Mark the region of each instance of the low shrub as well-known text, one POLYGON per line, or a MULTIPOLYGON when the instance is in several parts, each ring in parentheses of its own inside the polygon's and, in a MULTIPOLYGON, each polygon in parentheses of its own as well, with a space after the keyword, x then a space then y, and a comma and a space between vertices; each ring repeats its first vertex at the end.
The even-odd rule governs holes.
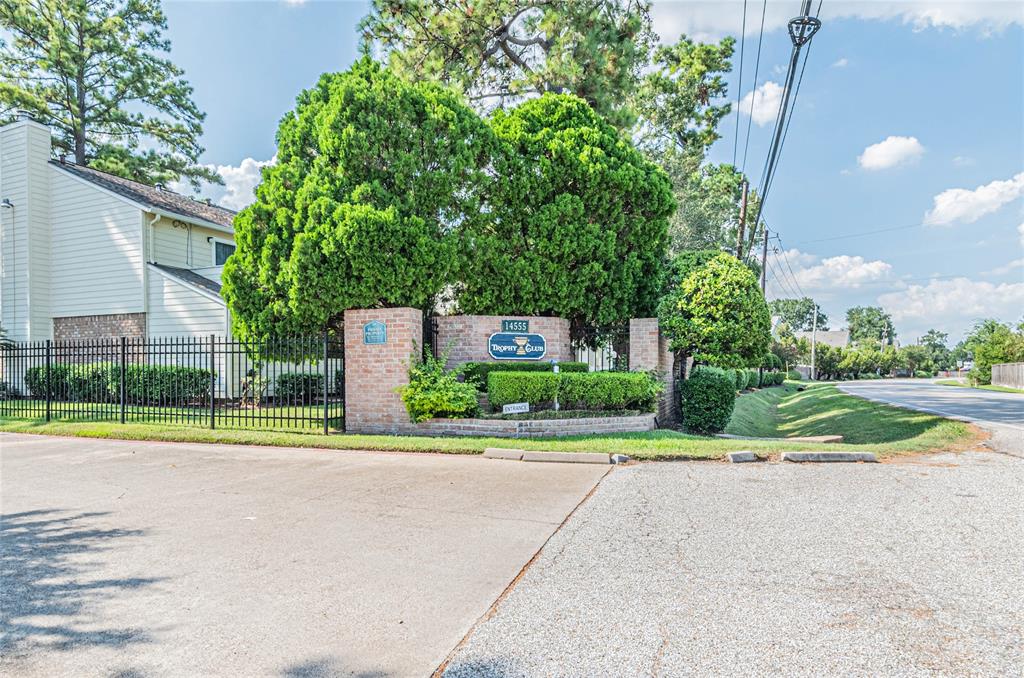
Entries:
POLYGON ((802 380, 803 376, 799 371, 795 370, 789 370, 786 374, 786 378, 790 380, 798 381, 802 380))
POLYGON ((440 357, 429 356, 425 359, 413 359, 410 365, 409 373, 410 383, 398 390, 412 420, 417 423, 433 418, 455 418, 472 417, 479 413, 476 387, 472 384, 458 381, 461 370, 446 370, 447 354, 440 357))
MULTIPOLYGON (((208 396, 211 376, 209 370, 195 368, 160 365, 128 365, 125 370, 126 382, 126 401, 132 404, 182 405, 204 399, 208 396)), ((50 398, 60 401, 87 402, 118 402, 120 398, 120 367, 115 363, 102 362, 83 364, 60 364, 50 366, 50 398)), ((45 398, 47 394, 46 367, 32 367, 25 371, 25 383, 31 395, 36 398, 45 398)))
POLYGON ((736 397, 735 382, 731 375, 717 369, 701 367, 692 373, 690 378, 680 383, 682 421, 687 431, 700 434, 709 434, 721 432, 727 426, 733 411, 736 397))
MULTIPOLYGON (((480 391, 487 391, 488 375, 493 372, 513 371, 518 372, 553 372, 553 367, 549 362, 529 361, 509 361, 505 362, 469 362, 464 364, 461 369, 466 381, 475 383, 480 391)), ((585 372, 589 370, 588 364, 583 362, 572 362, 568 361, 559 363, 559 371, 568 373, 585 372)))
POLYGON ((274 395, 275 402, 282 402, 292 404, 309 404, 314 403, 323 395, 323 374, 290 372, 281 374, 276 377, 274 395))
POLYGON ((931 378, 932 375, 930 371, 918 370, 913 373, 914 378, 931 378))
POLYGON ((748 389, 755 388, 759 386, 759 372, 755 369, 746 369, 747 374, 746 387, 748 389))
POLYGON ((551 407, 557 398, 561 407, 567 409, 606 410, 629 410, 654 411, 661 386, 660 382, 652 374, 641 372, 592 372, 582 373, 506 372, 496 371, 488 376, 488 400, 496 408, 510 403, 527 402, 534 408, 551 407))
MULTIPOLYGON (((747 373, 745 369, 734 369, 734 377, 735 387, 737 391, 742 391, 746 387, 747 377, 747 373)), ((708 369, 719 369, 717 368, 705 368, 708 369)))

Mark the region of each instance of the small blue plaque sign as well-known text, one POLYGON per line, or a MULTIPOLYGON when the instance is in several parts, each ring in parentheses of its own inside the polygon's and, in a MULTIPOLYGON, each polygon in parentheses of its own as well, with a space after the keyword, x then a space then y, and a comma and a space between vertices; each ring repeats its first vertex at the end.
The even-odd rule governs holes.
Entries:
POLYGON ((496 360, 540 360, 546 353, 546 340, 541 334, 501 332, 493 334, 488 339, 488 354, 496 360))
POLYGON ((363 343, 372 345, 379 344, 386 344, 387 336, 386 324, 378 320, 374 320, 365 324, 363 328, 363 343))

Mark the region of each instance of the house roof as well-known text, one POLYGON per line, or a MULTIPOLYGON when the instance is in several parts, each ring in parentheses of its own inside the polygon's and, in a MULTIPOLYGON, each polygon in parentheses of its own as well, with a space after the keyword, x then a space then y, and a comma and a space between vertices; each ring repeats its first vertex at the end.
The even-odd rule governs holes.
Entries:
POLYGON ((205 277, 192 270, 164 265, 157 263, 150 263, 150 265, 190 285, 200 288, 220 297, 221 284, 211 279, 205 277))
POLYGON ((50 164, 73 175, 125 198, 153 209, 163 211, 180 216, 185 219, 197 219, 231 229, 236 211, 203 202, 175 192, 120 177, 76 164, 51 160, 50 164))

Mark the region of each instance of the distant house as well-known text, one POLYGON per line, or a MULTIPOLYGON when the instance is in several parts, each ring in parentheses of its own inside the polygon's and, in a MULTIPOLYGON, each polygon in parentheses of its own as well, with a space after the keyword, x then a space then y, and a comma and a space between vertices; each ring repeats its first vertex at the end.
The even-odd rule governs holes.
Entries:
POLYGON ((0 286, 0 322, 14 341, 99 339, 123 336, 140 337, 229 334, 229 313, 220 295, 220 276, 224 262, 235 249, 233 225, 234 212, 160 188, 127 180, 74 164, 51 160, 51 132, 46 126, 24 118, 0 128, 0 286))
MULTIPOLYGON (((826 345, 840 348, 844 348, 850 345, 850 332, 846 329, 841 330, 818 330, 814 335, 816 343, 820 345, 826 345)), ((798 339, 805 339, 810 343, 812 339, 812 332, 808 331, 798 331, 793 334, 798 339)))

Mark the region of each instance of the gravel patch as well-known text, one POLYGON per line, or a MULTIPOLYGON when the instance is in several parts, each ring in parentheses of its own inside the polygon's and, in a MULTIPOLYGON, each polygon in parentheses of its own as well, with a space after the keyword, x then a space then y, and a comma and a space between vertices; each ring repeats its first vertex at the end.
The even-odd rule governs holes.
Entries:
POLYGON ((487 676, 876 675, 1019 675, 1024 664, 1024 461, 988 452, 905 459, 874 465, 831 465, 672 463, 618 467, 548 544, 512 592, 456 653, 444 674, 451 678, 487 676))

